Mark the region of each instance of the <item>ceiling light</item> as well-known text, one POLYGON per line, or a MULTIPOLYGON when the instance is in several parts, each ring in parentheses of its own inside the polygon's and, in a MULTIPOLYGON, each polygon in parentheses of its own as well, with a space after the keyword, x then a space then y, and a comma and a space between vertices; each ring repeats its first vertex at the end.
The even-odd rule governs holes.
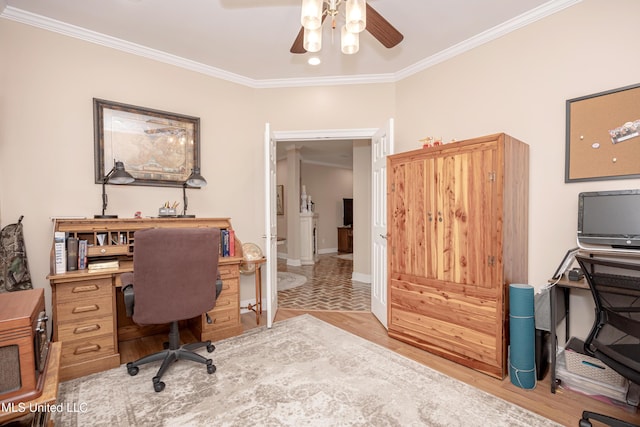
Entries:
POLYGON ((308 62, 309 65, 315 66, 320 64, 321 62, 320 58, 315 56, 314 57, 310 57, 307 62, 308 62))
POLYGON ((309 52, 317 52, 321 50, 322 44, 322 24, 325 18, 330 17, 332 30, 337 26, 337 16, 340 14, 339 7, 342 3, 346 3, 346 13, 343 15, 345 23, 341 30, 341 51, 346 54, 351 54, 356 53, 359 49, 359 33, 363 31, 366 27, 366 0, 302 0, 301 24, 304 28, 303 45, 304 49, 309 52))

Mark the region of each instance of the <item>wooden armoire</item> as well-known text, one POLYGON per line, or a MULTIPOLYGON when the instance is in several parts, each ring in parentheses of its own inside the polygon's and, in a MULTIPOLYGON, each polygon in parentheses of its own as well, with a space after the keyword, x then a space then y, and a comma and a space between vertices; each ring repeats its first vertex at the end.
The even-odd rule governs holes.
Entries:
POLYGON ((524 143, 502 133, 393 155, 388 157, 388 334, 393 337, 495 377, 504 378, 507 372, 508 310, 508 287, 510 283, 528 283, 528 205, 529 147, 524 143))

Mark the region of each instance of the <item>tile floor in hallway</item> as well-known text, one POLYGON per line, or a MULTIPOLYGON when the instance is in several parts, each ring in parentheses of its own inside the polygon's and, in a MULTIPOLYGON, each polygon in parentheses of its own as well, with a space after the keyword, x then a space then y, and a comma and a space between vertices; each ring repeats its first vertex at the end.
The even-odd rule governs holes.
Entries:
POLYGON ((352 281, 353 260, 337 258, 337 254, 320 254, 318 262, 313 265, 297 266, 288 266, 285 259, 278 259, 278 271, 285 271, 303 275, 307 278, 307 282, 300 286, 278 292, 278 304, 280 308, 316 310, 359 311, 370 311, 370 284, 352 281))

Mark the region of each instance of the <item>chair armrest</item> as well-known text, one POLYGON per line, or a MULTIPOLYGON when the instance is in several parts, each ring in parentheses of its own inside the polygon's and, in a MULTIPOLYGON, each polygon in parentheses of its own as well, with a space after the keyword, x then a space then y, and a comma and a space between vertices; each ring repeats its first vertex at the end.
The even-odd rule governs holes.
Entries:
POLYGON ((217 300, 222 290, 223 281, 222 280, 219 271, 217 275, 216 286, 216 300, 217 300))
POLYGON ((129 273, 123 273, 120 277, 122 285, 122 290, 124 301, 126 316, 131 317, 133 316, 134 308, 134 299, 135 301, 133 282, 133 273, 127 272, 129 273))

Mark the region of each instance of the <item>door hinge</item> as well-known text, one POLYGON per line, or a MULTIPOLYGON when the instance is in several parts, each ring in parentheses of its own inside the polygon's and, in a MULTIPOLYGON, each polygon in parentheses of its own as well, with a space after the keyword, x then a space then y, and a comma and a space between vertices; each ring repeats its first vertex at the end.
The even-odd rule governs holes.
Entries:
POLYGON ((495 257, 493 256, 488 256, 487 262, 488 266, 494 266, 495 264, 495 257))
POLYGON ((495 182, 496 180, 496 172, 494 171, 492 171, 488 173, 488 178, 489 182, 495 182))

